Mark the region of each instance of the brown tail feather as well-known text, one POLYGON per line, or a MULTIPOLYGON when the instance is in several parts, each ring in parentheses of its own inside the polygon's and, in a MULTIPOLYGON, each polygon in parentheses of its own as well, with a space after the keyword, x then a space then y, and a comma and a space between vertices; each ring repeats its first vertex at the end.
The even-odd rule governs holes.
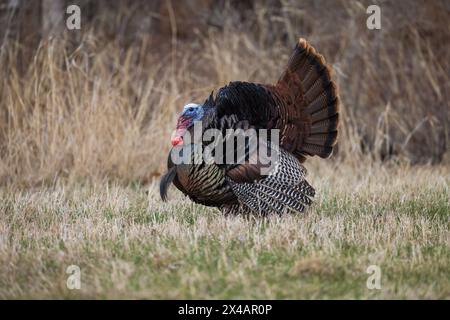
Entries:
POLYGON ((336 143, 337 137, 339 102, 336 86, 331 79, 330 69, 327 65, 323 56, 316 52, 316 50, 303 39, 299 39, 285 71, 279 80, 277 86, 281 92, 287 93, 293 103, 289 104, 290 108, 296 108, 287 113, 296 115, 300 120, 301 125, 297 132, 298 136, 301 141, 297 141, 296 148, 293 152, 300 159, 304 159, 304 155, 327 157, 332 153, 333 147, 336 143))
POLYGON ((330 132, 337 131, 339 118, 339 114, 335 114, 335 115, 329 118, 315 122, 313 127, 311 129, 310 133, 311 135, 315 134, 326 133, 330 132))

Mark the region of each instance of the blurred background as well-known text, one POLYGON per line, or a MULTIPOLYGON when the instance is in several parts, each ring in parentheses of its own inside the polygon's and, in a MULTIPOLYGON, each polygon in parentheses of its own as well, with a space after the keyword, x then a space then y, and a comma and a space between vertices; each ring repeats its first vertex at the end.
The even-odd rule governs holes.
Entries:
POLYGON ((171 135, 178 114, 187 102, 203 102, 209 93, 233 80, 271 83, 277 80, 298 38, 305 37, 332 65, 342 101, 342 120, 338 147, 333 157, 335 161, 319 160, 330 164, 345 162, 356 167, 376 162, 385 165, 449 165, 450 95, 450 2, 445 0, 422 1, 280 0, 245 1, 177 0, 132 1, 80 0, 1 0, 0 5, 0 186, 31 187, 54 184, 58 181, 117 181, 121 183, 146 183, 164 173, 171 135), (368 30, 366 8, 373 3, 381 7, 381 30, 368 30), (73 3, 81 8, 81 29, 68 30, 66 7, 73 3))

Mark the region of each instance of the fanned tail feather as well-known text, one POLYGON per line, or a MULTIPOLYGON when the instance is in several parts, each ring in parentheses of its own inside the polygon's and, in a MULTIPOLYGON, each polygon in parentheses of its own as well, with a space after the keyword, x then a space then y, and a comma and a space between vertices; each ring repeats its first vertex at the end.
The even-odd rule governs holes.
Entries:
POLYGON ((317 155, 323 158, 330 156, 337 139, 337 131, 339 120, 339 98, 337 92, 336 86, 331 79, 331 72, 324 59, 306 40, 300 38, 289 61, 286 70, 278 81, 277 86, 283 93, 287 87, 289 96, 295 97, 291 107, 297 109, 290 112, 299 114, 302 119, 308 119, 308 126, 303 132, 302 140, 293 152, 299 159, 303 159, 305 155, 313 156, 317 155))

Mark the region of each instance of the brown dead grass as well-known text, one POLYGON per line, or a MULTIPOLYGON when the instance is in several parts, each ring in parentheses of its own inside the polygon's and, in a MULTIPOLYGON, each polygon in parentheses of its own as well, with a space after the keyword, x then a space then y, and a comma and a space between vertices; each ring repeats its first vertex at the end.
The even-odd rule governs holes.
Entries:
MULTIPOLYGON (((133 33, 121 24, 121 14, 129 20, 140 20, 139 10, 103 10, 90 22, 85 23, 76 43, 67 29, 62 38, 50 40, 43 39, 36 48, 12 38, 5 38, 1 49, 0 62, 3 67, 0 91, 0 184, 23 186, 51 185, 61 178, 72 182, 85 180, 100 181, 106 179, 127 183, 137 181, 146 182, 164 171, 170 136, 180 107, 190 101, 202 102, 211 91, 233 80, 274 82, 278 77, 298 36, 306 37, 333 65, 342 100, 342 122, 337 153, 339 159, 353 163, 384 160, 407 163, 448 163, 449 109, 449 86, 450 54, 446 47, 450 34, 447 24, 449 15, 444 1, 431 1, 426 4, 389 2, 381 3, 383 11, 382 30, 370 31, 365 26, 365 4, 357 2, 323 2, 327 10, 316 4, 281 1, 281 7, 269 2, 264 5, 255 3, 254 11, 233 12, 233 7, 226 6, 215 27, 205 24, 203 29, 181 38, 172 35, 165 39, 151 34, 133 33), (114 38, 110 38, 113 20, 121 30, 114 38)), ((172 25, 182 24, 183 18, 174 15, 172 25)))

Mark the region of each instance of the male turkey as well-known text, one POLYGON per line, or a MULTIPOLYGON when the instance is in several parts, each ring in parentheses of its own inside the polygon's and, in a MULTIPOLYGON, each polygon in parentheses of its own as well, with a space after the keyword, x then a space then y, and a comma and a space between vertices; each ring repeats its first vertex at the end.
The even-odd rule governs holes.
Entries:
POLYGON ((262 162, 261 155, 245 146, 246 160, 238 163, 208 163, 204 161, 176 164, 169 154, 168 171, 160 180, 160 193, 163 200, 167 200, 167 189, 171 182, 193 201, 204 205, 218 207, 225 214, 251 213, 265 215, 273 213, 280 214, 290 210, 301 212, 310 204, 315 192, 305 179, 306 170, 301 164, 309 156, 330 157, 337 138, 339 100, 335 84, 330 77, 330 71, 321 55, 303 39, 299 40, 285 70, 275 85, 266 85, 244 82, 232 82, 220 89, 215 97, 211 94, 204 104, 188 104, 178 119, 176 133, 172 140, 172 146, 194 158, 194 148, 187 148, 198 144, 183 143, 187 132, 192 133, 195 123, 201 121, 203 131, 213 128, 225 133, 227 129, 279 129, 279 147, 266 142, 270 150, 277 153, 276 163, 268 174, 262 174, 262 162), (255 161, 248 161, 251 157, 255 161))

